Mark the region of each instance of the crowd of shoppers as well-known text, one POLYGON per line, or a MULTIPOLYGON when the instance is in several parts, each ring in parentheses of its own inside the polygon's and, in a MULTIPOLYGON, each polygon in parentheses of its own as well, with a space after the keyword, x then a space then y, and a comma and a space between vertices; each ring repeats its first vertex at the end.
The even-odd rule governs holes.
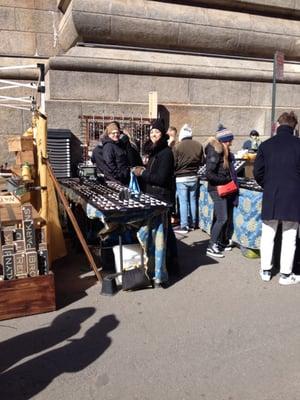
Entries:
MULTIPOLYGON (((211 231, 211 235, 206 252, 209 257, 224 258, 224 252, 232 249, 233 219, 233 211, 238 202, 238 187, 234 165, 234 157, 230 150, 234 136, 231 130, 220 125, 214 136, 209 137, 203 146, 193 138, 192 128, 187 124, 182 125, 178 137, 176 127, 166 128, 162 120, 156 120, 151 125, 149 139, 142 150, 147 162, 143 164, 139 150, 129 132, 121 132, 119 124, 115 121, 108 124, 99 144, 94 150, 92 160, 107 179, 112 179, 127 186, 131 171, 137 176, 143 191, 173 206, 178 198, 180 225, 174 230, 180 234, 186 235, 192 230, 198 228, 199 218, 198 214, 199 182, 198 171, 200 166, 206 164, 206 176, 208 184, 208 192, 212 200, 214 217, 211 231), (226 196, 220 194, 219 187, 235 182, 236 191, 226 196)), ((292 273, 297 234, 300 218, 300 206, 297 200, 300 196, 300 139, 294 136, 294 131, 298 121, 296 115, 292 112, 282 114, 279 118, 276 136, 261 143, 259 133, 253 129, 250 133, 250 140, 244 143, 243 148, 257 152, 254 168, 254 176, 259 185, 264 188, 262 210, 261 262, 260 275, 263 281, 269 281, 272 276, 272 261, 275 235, 279 226, 282 226, 282 243, 279 284, 287 285, 300 282, 300 277, 292 273)), ((166 247, 167 259, 166 265, 170 275, 179 273, 177 245, 171 221, 171 208, 168 217, 167 243, 166 247)), ((154 283, 159 287, 163 282, 158 281, 154 283)))

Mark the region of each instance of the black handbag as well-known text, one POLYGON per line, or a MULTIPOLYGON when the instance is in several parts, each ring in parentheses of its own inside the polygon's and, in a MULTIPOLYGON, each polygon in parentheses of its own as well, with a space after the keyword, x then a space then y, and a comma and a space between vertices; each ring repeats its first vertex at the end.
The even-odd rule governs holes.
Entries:
POLYGON ((136 267, 131 269, 125 270, 123 270, 122 275, 122 289, 125 290, 133 290, 145 288, 149 286, 153 286, 152 282, 149 277, 144 267, 140 266, 141 267, 136 267))

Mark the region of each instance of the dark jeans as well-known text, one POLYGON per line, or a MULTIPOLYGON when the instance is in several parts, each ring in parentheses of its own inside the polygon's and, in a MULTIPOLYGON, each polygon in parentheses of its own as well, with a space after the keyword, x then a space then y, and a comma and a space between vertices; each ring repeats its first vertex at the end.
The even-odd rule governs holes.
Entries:
POLYGON ((214 191, 209 192, 214 204, 214 218, 212 227, 211 232, 211 237, 209 243, 211 245, 220 242, 225 245, 229 243, 233 233, 233 198, 231 197, 222 198, 214 191))

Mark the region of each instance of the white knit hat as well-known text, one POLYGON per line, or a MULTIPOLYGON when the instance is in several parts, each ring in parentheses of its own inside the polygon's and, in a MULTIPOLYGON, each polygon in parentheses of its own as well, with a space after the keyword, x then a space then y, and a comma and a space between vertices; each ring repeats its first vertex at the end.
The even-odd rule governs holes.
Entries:
POLYGON ((181 141, 185 138, 191 138, 192 136, 192 131, 191 127, 187 124, 184 124, 180 131, 179 136, 179 141, 181 141))

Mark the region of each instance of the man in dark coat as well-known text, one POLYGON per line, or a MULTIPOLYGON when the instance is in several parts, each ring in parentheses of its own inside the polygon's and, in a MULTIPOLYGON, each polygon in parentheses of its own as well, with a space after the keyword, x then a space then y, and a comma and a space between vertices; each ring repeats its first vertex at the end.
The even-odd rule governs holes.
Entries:
POLYGON ((279 222, 282 222, 282 243, 280 263, 280 274, 279 283, 285 285, 299 283, 300 277, 292 273, 293 263, 296 246, 296 239, 300 218, 300 140, 293 135, 297 122, 297 118, 293 112, 288 113, 286 112, 279 117, 278 121, 279 125, 275 136, 267 140, 260 145, 254 165, 254 176, 259 185, 263 187, 262 218, 261 257, 261 266, 260 275, 263 281, 269 281, 271 278, 272 260, 275 236, 279 222))

